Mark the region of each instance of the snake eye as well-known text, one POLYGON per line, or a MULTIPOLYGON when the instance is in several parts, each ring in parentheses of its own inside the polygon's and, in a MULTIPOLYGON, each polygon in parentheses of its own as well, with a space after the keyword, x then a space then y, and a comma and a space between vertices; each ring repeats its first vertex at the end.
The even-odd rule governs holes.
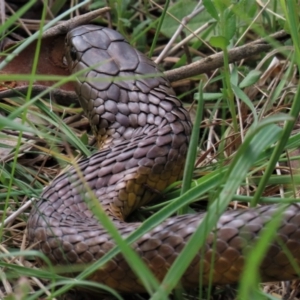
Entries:
POLYGON ((70 52, 70 56, 73 61, 75 61, 77 58, 77 52, 75 48, 73 47, 71 47, 70 52))

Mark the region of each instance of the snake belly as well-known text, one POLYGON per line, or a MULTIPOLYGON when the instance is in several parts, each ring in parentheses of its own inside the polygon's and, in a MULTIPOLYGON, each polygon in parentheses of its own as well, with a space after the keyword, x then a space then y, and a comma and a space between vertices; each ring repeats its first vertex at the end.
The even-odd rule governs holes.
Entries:
MULTIPOLYGON (((100 202, 107 215, 111 218, 121 234, 125 237, 139 227, 140 223, 126 223, 126 218, 134 209, 149 202, 170 184, 181 178, 192 126, 189 115, 175 95, 169 83, 151 60, 129 45, 121 35, 113 30, 93 25, 86 25, 74 29, 68 33, 66 40, 66 56, 71 73, 79 73, 75 87, 82 107, 101 146, 99 151, 55 179, 44 191, 32 210, 27 224, 29 241, 37 249, 41 251, 55 264, 60 265, 93 263, 115 246, 114 242, 87 206, 91 191, 100 202)), ((228 284, 238 282, 244 265, 245 253, 257 239, 259 233, 277 210, 276 204, 252 209, 228 211, 223 214, 216 225, 216 231, 208 236, 205 246, 197 254, 183 276, 180 283, 187 288, 198 286, 200 265, 203 284, 228 284), (212 281, 209 279, 212 268, 212 281)), ((173 216, 135 242, 132 246, 160 282, 202 219, 202 214, 173 216)), ((260 267, 261 281, 273 281, 293 279, 299 277, 283 249, 287 250, 299 266, 300 254, 299 248, 300 234, 300 206, 294 203, 285 210, 277 236, 277 241, 271 244, 267 254, 260 267)), ((123 256, 119 254, 103 267, 91 275, 90 279, 107 285, 121 292, 144 292, 145 288, 127 263, 123 256)))

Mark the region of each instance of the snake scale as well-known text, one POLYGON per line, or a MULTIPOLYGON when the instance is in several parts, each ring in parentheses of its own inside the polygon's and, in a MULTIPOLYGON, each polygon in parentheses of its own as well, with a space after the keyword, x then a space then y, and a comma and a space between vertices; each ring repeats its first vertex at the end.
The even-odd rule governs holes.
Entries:
MULTIPOLYGON (((158 70, 156 65, 151 60, 129 45, 121 35, 113 30, 93 25, 86 25, 74 29, 68 33, 66 40, 66 58, 71 73, 81 72, 75 84, 82 108, 89 119, 100 146, 99 151, 58 177, 44 189, 41 198, 33 208, 28 221, 28 230, 29 242, 48 257, 53 264, 63 265, 72 264, 88 264, 100 259, 107 251, 114 247, 114 242, 87 206, 86 201, 89 197, 86 186, 92 191, 121 234, 125 237, 139 227, 140 223, 126 223, 126 218, 134 209, 149 202, 170 184, 181 178, 184 165, 192 126, 189 115, 175 95, 169 83, 158 70), (82 185, 82 177, 86 183, 82 185)), ((277 208, 276 204, 262 207, 225 212, 218 221, 216 235, 212 233, 208 236, 205 246, 195 257, 181 279, 181 284, 186 288, 198 286, 200 260, 203 265, 202 283, 209 283, 209 270, 213 268, 212 284, 228 284, 238 282, 244 263, 244 250, 251 245, 277 208)), ((168 219, 137 241, 132 246, 154 274, 161 281, 171 265, 203 218, 201 214, 177 216, 168 219)), ((121 254, 115 257, 102 269, 97 270, 89 279, 105 284, 122 292, 144 292, 144 288, 121 254)), ((297 274, 279 243, 274 242, 270 247, 260 267, 261 280, 266 281, 287 280, 297 278, 297 274)), ((277 236, 298 264, 300 259, 300 205, 294 204, 286 209, 277 236)))

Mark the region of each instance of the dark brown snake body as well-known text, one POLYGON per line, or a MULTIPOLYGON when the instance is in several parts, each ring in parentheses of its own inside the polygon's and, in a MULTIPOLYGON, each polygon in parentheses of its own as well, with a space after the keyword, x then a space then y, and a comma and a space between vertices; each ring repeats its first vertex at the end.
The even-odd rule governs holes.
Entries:
MULTIPOLYGON (((99 152, 79 162, 78 166, 57 177, 44 191, 39 202, 34 207, 28 221, 29 241, 50 258, 54 264, 86 264, 98 260, 115 245, 113 240, 88 208, 85 199, 89 199, 89 194, 82 182, 82 178, 100 202, 106 213, 111 217, 122 236, 126 237, 138 227, 141 223, 125 223, 125 219, 134 209, 152 200, 156 194, 181 177, 191 131, 191 122, 188 114, 174 94, 168 82, 159 72, 155 64, 145 56, 130 46, 120 34, 110 29, 91 25, 86 25, 73 30, 68 34, 66 42, 66 56, 71 73, 82 71, 76 84, 76 88, 81 104, 102 147, 99 152), (140 76, 151 73, 151 77, 140 76)), ((236 283, 239 279, 244 263, 244 250, 255 241, 260 231, 271 218, 277 207, 272 205, 246 210, 226 211, 218 221, 216 236, 212 234, 208 237, 202 256, 198 253, 181 279, 181 284, 186 287, 197 287, 199 283, 199 266, 201 259, 203 263, 203 284, 209 283, 209 269, 213 268, 213 284, 236 283), (211 262, 213 250, 216 255, 211 262)), ((131 245, 161 282, 171 265, 203 218, 201 214, 172 217, 131 245)), ((123 256, 119 254, 102 269, 95 272, 91 279, 105 284, 120 291, 131 292, 139 292, 145 290, 137 277, 131 270, 123 256)), ((274 242, 260 267, 262 281, 287 280, 297 278, 297 274, 279 243, 274 242)), ((298 263, 300 259, 300 206, 295 204, 288 207, 284 213, 282 222, 277 235, 298 263)))

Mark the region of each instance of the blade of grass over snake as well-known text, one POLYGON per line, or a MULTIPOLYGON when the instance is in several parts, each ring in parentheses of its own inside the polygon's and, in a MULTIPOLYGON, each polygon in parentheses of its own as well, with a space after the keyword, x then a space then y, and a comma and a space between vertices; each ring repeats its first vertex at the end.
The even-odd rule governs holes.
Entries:
MULTIPOLYGON (((23 105, 17 108, 8 116, 6 117, 12 120, 18 116, 28 107, 35 104, 35 102, 41 98, 42 97, 48 94, 54 89, 59 87, 62 85, 71 81, 76 81, 78 77, 79 78, 82 78, 78 76, 81 75, 87 70, 86 68, 85 70, 75 73, 67 77, 63 76, 63 77, 59 76, 59 77, 55 76, 53 77, 51 76, 47 77, 41 76, 38 78, 48 78, 48 80, 59 79, 60 79, 60 81, 47 88, 32 99, 23 105)), ((154 74, 149 74, 145 75, 128 76, 124 77, 115 77, 114 80, 117 81, 121 81, 125 79, 129 79, 148 78, 152 78, 154 74)), ((24 75, 18 75, 16 76, 21 76, 17 78, 24 78, 24 75)), ((103 79, 104 82, 108 79, 103 79)), ((1 74, 0 76, 0 81, 1 79, 1 74)), ((157 73, 156 76, 158 76, 157 73)))
POLYGON ((248 170, 255 161, 261 151, 267 147, 277 139, 281 130, 277 125, 262 125, 258 124, 251 134, 247 134, 244 142, 236 154, 228 171, 224 178, 225 184, 222 188, 216 200, 211 204, 200 225, 191 237, 189 241, 170 268, 168 273, 165 277, 156 293, 151 299, 156 300, 162 299, 168 295, 175 287, 186 269, 199 250, 205 243, 207 235, 213 228, 231 200, 240 183, 246 175, 248 170))
MULTIPOLYGON (((182 182, 181 195, 190 189, 193 175, 194 167, 196 159, 200 130, 200 124, 202 119, 203 111, 204 104, 202 91, 203 89, 203 85, 202 80, 199 85, 198 101, 197 106, 196 115, 191 136, 190 143, 187 155, 187 159, 185 165, 183 178, 182 182)), ((181 208, 178 212, 179 215, 184 214, 188 212, 188 207, 186 206, 181 208)))
MULTIPOLYGON (((11 81, 28 81, 32 80, 37 81, 56 81, 65 80, 66 78, 66 76, 55 75, 51 75, 33 74, 25 74, 27 75, 21 74, 9 74, 9 77, 11 81)), ((7 74, 0 74, 0 80, 3 81, 7 80, 7 74)))

